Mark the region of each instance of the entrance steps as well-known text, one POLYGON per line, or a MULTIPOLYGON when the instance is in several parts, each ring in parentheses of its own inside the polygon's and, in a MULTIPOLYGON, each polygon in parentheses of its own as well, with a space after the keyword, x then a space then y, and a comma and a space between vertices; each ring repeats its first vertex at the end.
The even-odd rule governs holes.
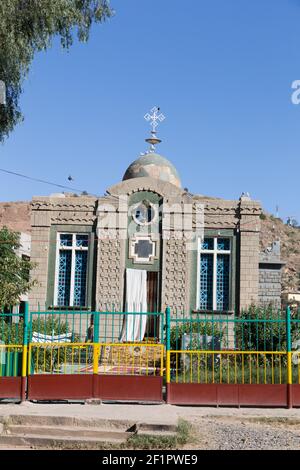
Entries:
POLYGON ((176 435, 177 427, 174 425, 150 423, 131 423, 127 421, 116 421, 96 419, 84 419, 69 417, 22 415, 13 415, 1 419, 0 428, 0 449, 11 448, 19 449, 23 448, 34 449, 86 449, 84 450, 118 448, 126 446, 126 441, 131 437, 135 435, 148 436, 172 436, 176 435))

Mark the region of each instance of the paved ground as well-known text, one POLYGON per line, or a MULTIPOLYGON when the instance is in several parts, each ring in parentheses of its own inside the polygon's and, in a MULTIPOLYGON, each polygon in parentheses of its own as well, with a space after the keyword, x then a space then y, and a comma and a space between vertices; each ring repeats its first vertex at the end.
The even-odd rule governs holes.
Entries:
POLYGON ((0 416, 6 416, 12 414, 54 416, 67 416, 85 418, 93 418, 117 420, 127 420, 157 422, 176 423, 179 417, 187 419, 201 417, 217 416, 244 417, 278 417, 295 418, 300 420, 300 409, 294 408, 290 410, 281 408, 248 408, 200 407, 178 406, 162 404, 155 405, 127 404, 98 404, 94 405, 90 404, 39 404, 28 402, 22 404, 9 404, 11 403, 0 404, 0 416))
POLYGON ((232 408, 197 407, 183 407, 167 405, 112 404, 36 404, 28 402, 22 405, 12 404, 0 404, 0 416, 19 415, 62 416, 89 419, 99 419, 107 421, 122 422, 134 422, 176 424, 179 417, 189 421, 193 424, 193 440, 185 448, 192 449, 300 449, 300 409, 294 409, 232 408))

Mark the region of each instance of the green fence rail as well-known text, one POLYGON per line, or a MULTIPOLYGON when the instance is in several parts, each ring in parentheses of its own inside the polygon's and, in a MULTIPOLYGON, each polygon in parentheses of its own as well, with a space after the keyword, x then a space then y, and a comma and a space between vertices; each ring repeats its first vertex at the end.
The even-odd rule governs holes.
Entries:
POLYGON ((21 376, 22 368, 23 345, 24 335, 24 315, 22 314, 8 312, 10 313, 0 313, 0 377, 14 377, 21 376))
POLYGON ((170 365, 169 382, 181 383, 274 384, 283 384, 288 383, 290 373, 291 383, 300 384, 300 319, 299 310, 292 312, 288 308, 287 312, 279 310, 257 308, 253 307, 239 315, 196 312, 192 313, 188 316, 170 315, 167 319, 167 359, 170 365), (291 352, 291 360, 289 365, 289 352, 291 352))

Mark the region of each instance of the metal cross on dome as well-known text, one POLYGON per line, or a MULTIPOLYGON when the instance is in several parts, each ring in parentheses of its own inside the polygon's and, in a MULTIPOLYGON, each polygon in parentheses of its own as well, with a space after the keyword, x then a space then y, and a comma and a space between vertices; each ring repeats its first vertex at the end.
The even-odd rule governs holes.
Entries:
POLYGON ((153 107, 150 112, 145 114, 144 119, 149 122, 150 121, 151 121, 150 125, 152 126, 152 132, 155 133, 156 133, 156 128, 159 124, 159 122, 162 122, 165 118, 165 116, 161 113, 160 112, 160 108, 158 107, 153 107))

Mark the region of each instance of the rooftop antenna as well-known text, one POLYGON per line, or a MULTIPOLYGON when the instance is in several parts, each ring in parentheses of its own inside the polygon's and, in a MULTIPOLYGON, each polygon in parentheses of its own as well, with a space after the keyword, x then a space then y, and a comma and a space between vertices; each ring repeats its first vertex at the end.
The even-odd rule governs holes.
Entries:
POLYGON ((155 145, 156 145, 162 142, 161 141, 157 136, 156 128, 158 127, 159 123, 165 120, 165 116, 160 112, 160 108, 158 107, 153 107, 150 112, 145 114, 144 118, 148 123, 149 121, 152 128, 151 133, 151 137, 144 140, 150 144, 150 148, 148 152, 149 153, 153 153, 155 150, 155 145))

